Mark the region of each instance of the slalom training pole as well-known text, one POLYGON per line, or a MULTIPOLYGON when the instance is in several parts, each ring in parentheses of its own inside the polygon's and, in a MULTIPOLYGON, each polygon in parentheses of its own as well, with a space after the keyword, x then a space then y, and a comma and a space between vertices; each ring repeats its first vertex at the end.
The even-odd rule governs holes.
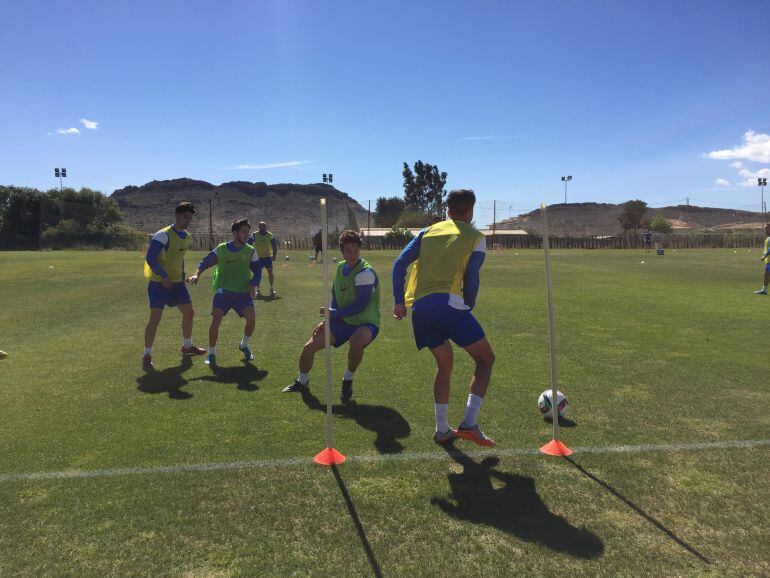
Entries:
POLYGON ((323 305, 325 313, 323 317, 324 329, 324 335, 326 378, 326 448, 317 454, 314 459, 316 463, 329 466, 343 463, 346 458, 341 453, 334 449, 333 440, 333 424, 331 370, 330 318, 328 312, 330 302, 329 287, 327 212, 326 199, 321 197, 320 202, 322 230, 323 294, 323 305))
POLYGON ((541 212, 543 235, 543 244, 545 256, 545 268, 550 340, 550 361, 552 393, 551 398, 551 410, 553 429, 553 437, 551 441, 540 448, 541 452, 549 455, 562 456, 569 456, 573 452, 559 440, 559 421, 558 417, 556 340, 550 269, 550 256, 546 204, 541 202, 541 212))

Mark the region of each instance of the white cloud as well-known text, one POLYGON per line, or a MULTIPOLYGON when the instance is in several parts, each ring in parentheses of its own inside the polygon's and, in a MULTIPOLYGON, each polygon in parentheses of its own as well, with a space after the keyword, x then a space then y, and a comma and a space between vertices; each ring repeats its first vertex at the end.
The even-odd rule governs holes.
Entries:
POLYGON ((97 130, 98 128, 98 122, 90 120, 81 117, 80 121, 86 129, 97 130))
POLYGON ((225 170, 256 170, 280 168, 294 167, 308 164, 312 161, 287 161, 284 162, 253 164, 245 163, 230 167, 225 167, 225 170))
POLYGON ((728 180, 721 178, 717 178, 715 182, 715 186, 724 186, 722 187, 730 186, 730 182, 728 180))
POLYGON ((518 138, 518 135, 503 135, 495 136, 492 135, 488 136, 478 136, 462 137, 458 140, 463 141, 473 141, 496 140, 505 140, 518 138))
POLYGON ((66 128, 57 128, 56 133, 64 135, 73 134, 79 134, 80 130, 74 127, 73 127, 65 129, 66 128))
POLYGON ((770 134, 758 133, 750 130, 743 134, 743 143, 732 148, 714 151, 704 154, 708 158, 722 160, 737 159, 741 159, 763 163, 770 163, 770 134))

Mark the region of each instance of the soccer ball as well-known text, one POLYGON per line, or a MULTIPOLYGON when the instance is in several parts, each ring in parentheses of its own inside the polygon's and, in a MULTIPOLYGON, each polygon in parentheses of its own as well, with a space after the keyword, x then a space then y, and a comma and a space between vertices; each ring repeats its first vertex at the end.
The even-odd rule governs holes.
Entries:
POLYGON ((337 258, 335 256, 333 259, 334 264, 335 263, 337 262, 337 258))
POLYGON ((285 257, 285 261, 289 261, 290 258, 289 255, 286 255, 285 257))
MULTIPOLYGON (((552 409, 551 396, 552 392, 549 388, 541 393, 538 399, 538 410, 548 418, 552 418, 552 409)), ((568 411, 569 404, 565 395, 561 392, 557 390, 558 413, 559 417, 564 418, 568 411)))

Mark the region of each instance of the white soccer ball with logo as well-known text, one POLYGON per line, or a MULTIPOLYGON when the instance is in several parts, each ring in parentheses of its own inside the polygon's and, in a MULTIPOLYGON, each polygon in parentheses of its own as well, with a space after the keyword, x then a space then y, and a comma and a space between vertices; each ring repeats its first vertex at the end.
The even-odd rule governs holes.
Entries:
MULTIPOLYGON (((548 389, 541 393, 538 399, 538 409, 546 418, 552 418, 552 390, 548 389)), ((566 417, 568 411, 569 403, 565 395, 561 392, 557 390, 557 399, 558 415, 562 418, 566 417)))

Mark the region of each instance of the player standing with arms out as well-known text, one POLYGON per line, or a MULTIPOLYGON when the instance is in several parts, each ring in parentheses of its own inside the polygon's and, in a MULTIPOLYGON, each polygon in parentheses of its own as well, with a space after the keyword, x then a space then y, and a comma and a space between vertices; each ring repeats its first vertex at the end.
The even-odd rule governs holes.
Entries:
POLYGON ((277 241, 275 237, 271 232, 267 230, 267 225, 264 221, 259 223, 258 230, 248 241, 256 250, 259 260, 259 272, 256 283, 256 295, 260 295, 261 269, 263 266, 267 269, 270 289, 270 297, 275 296, 274 283, 273 263, 277 255, 277 241))
MULTIPOLYGON (((376 337, 379 331, 380 317, 380 300, 379 283, 376 273, 368 262, 360 257, 361 237, 356 231, 346 230, 339 236, 339 245, 344 261, 338 265, 332 288, 332 303, 328 310, 330 317, 331 343, 336 349, 349 340, 348 364, 343 378, 340 398, 343 403, 349 401, 353 394, 352 386, 355 372, 363 358, 364 350, 376 337)), ((284 388, 282 392, 292 392, 307 388, 315 353, 325 348, 324 323, 320 322, 315 328, 311 337, 304 346, 299 359, 299 376, 292 384, 284 388)), ((320 315, 324 314, 323 307, 320 315)))
POLYGON ((216 366, 216 346, 220 324, 225 316, 231 308, 241 317, 245 318, 244 334, 239 346, 246 362, 255 359, 249 348, 249 342, 255 327, 255 313, 253 300, 259 272, 259 261, 254 247, 247 243, 251 228, 246 218, 235 221, 232 225, 233 240, 219 245, 199 263, 197 271, 187 281, 192 284, 197 284, 202 273, 211 266, 216 266, 213 280, 215 291, 212 307, 212 319, 209 331, 209 348, 205 364, 212 366, 216 366))
POLYGON ((471 312, 475 304, 479 286, 479 272, 485 258, 486 241, 483 235, 471 225, 476 195, 470 190, 453 190, 447 197, 449 219, 429 226, 411 241, 396 260, 393 268, 394 318, 400 320, 406 316, 406 303, 412 302, 412 319, 415 341, 418 349, 428 347, 435 358, 437 369, 434 381, 435 443, 446 444, 457 436, 483 446, 494 447, 494 441, 485 435, 476 421, 490 380, 495 356, 483 330, 471 312), (451 376, 453 368, 453 351, 449 339, 464 349, 476 363, 463 421, 455 431, 448 426, 448 406, 451 376), (405 294, 405 278, 408 265, 416 261, 410 274, 409 285, 405 294))
POLYGON ((182 323, 183 345, 181 351, 183 355, 204 355, 206 350, 192 345, 192 332, 194 312, 189 294, 185 285, 184 266, 184 258, 191 241, 190 235, 187 231, 196 211, 190 202, 182 202, 176 207, 174 224, 163 228, 154 235, 147 250, 145 261, 145 277, 149 279, 148 292, 150 307, 150 316, 145 331, 145 345, 142 366, 145 371, 153 370, 152 349, 157 329, 165 307, 177 307, 182 314, 182 323))

